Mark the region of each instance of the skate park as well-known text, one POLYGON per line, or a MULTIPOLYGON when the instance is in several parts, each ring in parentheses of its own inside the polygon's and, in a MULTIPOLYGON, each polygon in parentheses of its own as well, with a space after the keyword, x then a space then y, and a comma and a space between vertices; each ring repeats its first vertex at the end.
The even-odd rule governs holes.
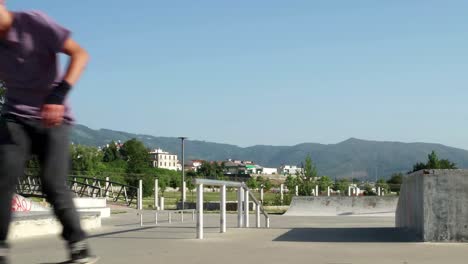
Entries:
MULTIPOLYGON (((267 261, 271 263, 296 262, 331 263, 440 263, 444 261, 450 263, 465 263, 468 233, 466 226, 468 193, 468 170, 438 170, 432 171, 422 171, 409 175, 403 186, 398 200, 383 196, 367 201, 357 199, 369 197, 295 197, 288 211, 282 215, 264 213, 259 202, 249 195, 249 190, 238 183, 198 180, 197 185, 197 201, 203 201, 203 185, 214 185, 237 188, 242 206, 236 211, 227 212, 223 208, 223 192, 220 193, 221 208, 220 212, 205 212, 202 205, 191 211, 161 210, 156 218, 156 210, 139 210, 128 207, 108 206, 117 213, 101 219, 100 209, 93 212, 89 208, 82 213, 82 221, 89 221, 87 228, 91 235, 91 243, 103 258, 100 263, 127 263, 132 260, 141 263, 167 262, 174 263, 236 263, 241 259, 249 263, 267 261)), ((64 252, 55 249, 62 246, 55 234, 13 237, 13 263, 55 263, 64 258, 64 252)), ((45 229, 44 219, 35 219, 37 228, 45 229)), ((90 202, 82 201, 83 206, 89 207, 90 202)), ((11 225, 19 225, 18 220, 11 225)))

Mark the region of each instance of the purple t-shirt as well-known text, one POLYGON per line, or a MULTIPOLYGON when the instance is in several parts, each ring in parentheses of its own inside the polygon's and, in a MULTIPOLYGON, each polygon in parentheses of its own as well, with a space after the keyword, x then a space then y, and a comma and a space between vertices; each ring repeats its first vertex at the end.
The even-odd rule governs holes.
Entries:
MULTIPOLYGON (((70 31, 59 25, 42 12, 33 11, 31 12, 15 12, 13 24, 4 39, 0 39, 0 79, 4 82, 7 89, 6 98, 6 102, 3 108, 3 112, 12 114, 28 118, 41 119, 40 110, 44 102, 46 97, 57 83, 61 81, 61 77, 59 71, 59 63, 58 54, 62 51, 65 41, 70 35, 70 31)), ((65 102, 65 121, 73 122, 69 104, 65 102)))

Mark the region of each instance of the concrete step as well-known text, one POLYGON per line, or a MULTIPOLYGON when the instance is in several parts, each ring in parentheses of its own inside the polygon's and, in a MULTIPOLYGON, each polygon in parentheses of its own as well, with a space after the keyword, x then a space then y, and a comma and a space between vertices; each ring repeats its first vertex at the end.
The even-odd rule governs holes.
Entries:
MULTIPOLYGON (((55 217, 51 211, 47 212, 22 212, 14 213, 12 221, 10 225, 10 230, 8 238, 10 240, 15 240, 51 235, 61 234, 62 230, 62 227, 59 221, 55 217)), ((101 217, 99 212, 84 212, 80 214, 82 228, 86 231, 96 229, 101 227, 101 217)))
POLYGON ((111 215, 111 209, 108 207, 102 207, 100 208, 94 207, 92 208, 78 208, 77 210, 80 212, 99 212, 102 219, 103 218, 109 218, 111 215))
POLYGON ((107 202, 106 198, 75 198, 73 199, 76 207, 79 208, 103 208, 107 207, 107 202))

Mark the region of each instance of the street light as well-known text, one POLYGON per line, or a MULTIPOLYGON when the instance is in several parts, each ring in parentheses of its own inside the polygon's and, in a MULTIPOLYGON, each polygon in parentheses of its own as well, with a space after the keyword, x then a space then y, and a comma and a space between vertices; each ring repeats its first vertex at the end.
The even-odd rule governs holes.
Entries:
POLYGON ((187 138, 188 137, 179 137, 180 141, 181 139, 182 157, 182 210, 186 209, 185 208, 186 194, 185 186, 186 188, 185 177, 185 161, 184 163, 185 157, 184 158, 185 152, 184 154, 185 150, 184 143, 187 138))

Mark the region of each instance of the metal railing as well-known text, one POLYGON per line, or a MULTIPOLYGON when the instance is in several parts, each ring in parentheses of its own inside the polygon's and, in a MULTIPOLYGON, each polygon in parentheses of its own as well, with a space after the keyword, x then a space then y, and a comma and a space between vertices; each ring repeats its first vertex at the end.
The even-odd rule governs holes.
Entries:
POLYGON ((204 187, 207 186, 215 186, 220 187, 220 233, 225 233, 227 228, 226 221, 226 188, 229 187, 238 189, 238 203, 237 210, 238 228, 247 228, 251 225, 249 222, 250 218, 249 197, 255 205, 256 217, 256 228, 261 228, 261 221, 260 217, 262 213, 265 218, 265 227, 270 228, 270 219, 262 204, 255 198, 251 190, 247 187, 245 183, 241 182, 222 181, 205 179, 195 179, 194 183, 197 187, 197 227, 196 225, 197 231, 196 239, 203 239, 204 237, 203 199, 204 187))
POLYGON ((191 215, 191 221, 195 221, 195 210, 191 209, 187 209, 189 210, 157 210, 151 211, 143 210, 139 210, 137 214, 140 218, 140 226, 143 227, 145 226, 148 227, 148 225, 144 225, 143 217, 145 212, 153 212, 154 214, 154 226, 158 225, 160 221, 160 215, 167 215, 167 221, 170 225, 173 221, 173 215, 175 214, 179 214, 180 216, 180 220, 181 222, 185 222, 185 216, 184 218, 185 213, 187 213, 191 215))
MULTIPOLYGON (((80 176, 71 176, 67 178, 67 184, 72 192, 76 194, 79 197, 107 198, 109 200, 113 202, 124 202, 127 206, 131 206, 137 201, 138 188, 116 182, 110 181, 109 178, 102 179, 80 176)), ((19 179, 16 189, 17 193, 24 196, 45 197, 45 195, 42 191, 42 185, 40 177, 26 175, 19 179)))

